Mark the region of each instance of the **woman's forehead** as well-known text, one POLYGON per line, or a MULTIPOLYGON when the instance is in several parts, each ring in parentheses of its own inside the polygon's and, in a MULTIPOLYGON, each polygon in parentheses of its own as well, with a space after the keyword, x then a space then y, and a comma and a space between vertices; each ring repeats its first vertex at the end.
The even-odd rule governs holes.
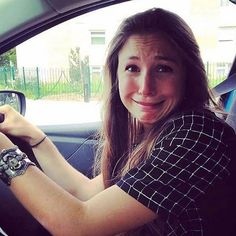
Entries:
POLYGON ((172 57, 174 58, 179 56, 175 47, 165 35, 161 33, 155 34, 139 34, 131 35, 127 40, 123 47, 120 51, 119 55, 127 57, 137 56, 138 57, 146 57, 151 55, 152 57, 159 56, 167 56, 172 57))

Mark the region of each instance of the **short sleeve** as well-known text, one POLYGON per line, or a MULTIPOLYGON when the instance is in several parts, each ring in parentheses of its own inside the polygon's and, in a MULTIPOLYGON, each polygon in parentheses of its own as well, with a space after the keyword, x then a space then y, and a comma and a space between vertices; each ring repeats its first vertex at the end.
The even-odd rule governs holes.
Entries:
MULTIPOLYGON (((229 175, 227 167, 230 160, 227 153, 227 145, 223 142, 225 126, 215 118, 207 117, 203 114, 197 114, 193 113, 183 115, 171 121, 161 136, 156 143, 148 159, 126 173, 126 174, 117 184, 120 188, 157 214, 163 219, 167 219, 171 216, 179 217, 184 210, 193 208, 196 199, 207 190, 209 186, 214 184, 217 179, 222 179, 229 175)), ((196 214, 193 210, 192 214, 196 214)), ((189 209, 189 215, 191 212, 189 209)))

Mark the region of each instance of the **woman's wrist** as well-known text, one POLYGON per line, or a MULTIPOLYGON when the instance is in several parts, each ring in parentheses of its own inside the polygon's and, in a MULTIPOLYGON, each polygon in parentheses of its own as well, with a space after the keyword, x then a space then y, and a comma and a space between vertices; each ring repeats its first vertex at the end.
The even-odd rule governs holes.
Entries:
POLYGON ((14 147, 2 150, 0 153, 0 179, 9 186, 10 186, 11 182, 12 179, 20 175, 22 175, 26 172, 27 168, 31 165, 35 165, 27 156, 27 155, 19 150, 17 146, 14 146, 14 147))
POLYGON ((30 148, 35 148, 45 141, 45 140, 47 137, 47 135, 44 135, 42 138, 33 144, 29 145, 32 147, 30 148))
POLYGON ((45 133, 39 129, 40 130, 36 130, 36 132, 34 132, 30 135, 32 136, 27 138, 29 139, 26 140, 31 147, 32 148, 36 147, 42 143, 46 138, 47 137, 45 133))

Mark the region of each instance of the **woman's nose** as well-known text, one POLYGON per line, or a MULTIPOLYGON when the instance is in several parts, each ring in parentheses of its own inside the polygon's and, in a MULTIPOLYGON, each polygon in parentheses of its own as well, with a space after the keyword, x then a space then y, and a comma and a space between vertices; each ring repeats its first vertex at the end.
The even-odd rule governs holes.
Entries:
POLYGON ((155 85, 152 77, 153 77, 151 72, 147 71, 146 71, 142 73, 141 74, 139 80, 139 88, 138 93, 144 96, 150 96, 154 95, 155 91, 155 85))

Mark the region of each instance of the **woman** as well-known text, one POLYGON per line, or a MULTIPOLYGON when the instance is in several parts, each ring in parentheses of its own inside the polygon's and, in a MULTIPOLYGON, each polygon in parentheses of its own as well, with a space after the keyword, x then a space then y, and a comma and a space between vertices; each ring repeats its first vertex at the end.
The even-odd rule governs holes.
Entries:
POLYGON ((221 208, 211 211, 210 203, 233 190, 228 181, 231 174, 231 162, 229 140, 234 135, 232 129, 210 111, 209 105, 214 103, 209 93, 206 76, 197 44, 190 29, 183 20, 173 13, 160 9, 152 9, 127 18, 121 25, 112 41, 108 52, 106 64, 106 101, 104 105, 103 127, 100 136, 100 146, 98 150, 95 177, 90 180, 75 170, 67 163, 44 133, 30 123, 8 106, 1 107, 0 112, 5 115, 5 120, 0 126, 1 132, 22 138, 32 146, 35 155, 46 176, 14 147, 12 142, 2 133, 0 140, 0 149, 6 149, 0 155, 0 166, 1 178, 6 182, 19 200, 43 226, 55 235, 212 235, 213 230, 212 226, 224 212, 221 208), (17 168, 11 173, 6 171, 10 154, 18 157, 17 168), (221 184, 228 189, 218 188, 221 184), (216 190, 216 194, 211 194, 216 190))

